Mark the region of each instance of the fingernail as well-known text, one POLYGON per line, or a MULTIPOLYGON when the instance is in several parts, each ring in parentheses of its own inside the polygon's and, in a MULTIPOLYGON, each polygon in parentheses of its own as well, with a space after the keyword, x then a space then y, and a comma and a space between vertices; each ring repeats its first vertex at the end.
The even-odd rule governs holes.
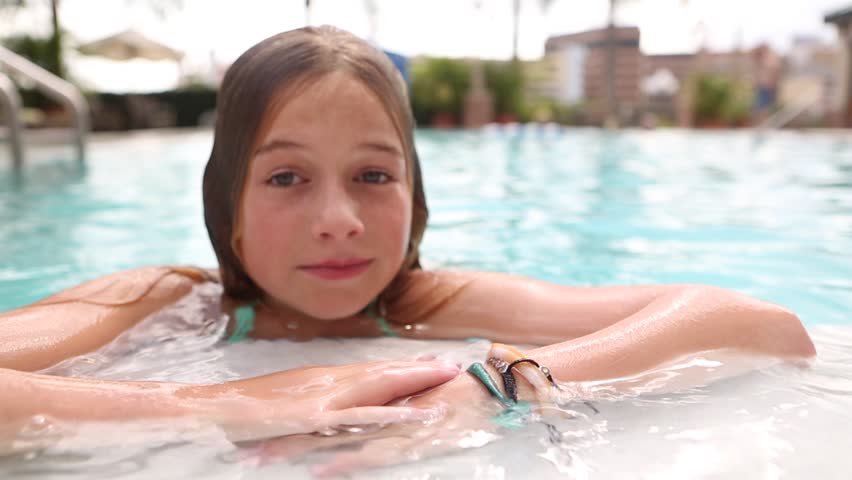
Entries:
POLYGON ((449 361, 442 361, 438 364, 440 364, 442 369, 451 370, 455 372, 456 372, 460 371, 461 367, 458 363, 453 362, 449 361))
POLYGON ((311 472, 314 476, 321 477, 326 477, 334 473, 334 464, 322 464, 320 465, 316 465, 310 468, 311 472))

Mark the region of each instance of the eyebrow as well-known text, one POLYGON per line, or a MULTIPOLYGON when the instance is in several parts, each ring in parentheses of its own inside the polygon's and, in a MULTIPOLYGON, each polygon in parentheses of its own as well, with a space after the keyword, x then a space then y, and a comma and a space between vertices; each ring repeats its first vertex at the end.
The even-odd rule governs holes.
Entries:
POLYGON ((255 151, 255 155, 261 154, 271 150, 280 149, 293 149, 302 150, 307 149, 307 146, 290 140, 282 139, 275 139, 266 143, 260 147, 255 151))
MULTIPOLYGON (((291 140, 283 139, 274 139, 264 144, 255 151, 255 155, 278 149, 284 149, 307 150, 308 146, 291 140)), ((383 153, 387 153, 399 156, 402 156, 400 149, 389 143, 378 141, 366 141, 358 144, 356 149, 368 150, 383 153)))
POLYGON ((381 153, 387 153, 399 156, 402 156, 402 153, 399 148, 389 143, 372 141, 370 142, 363 142, 358 145, 357 148, 362 149, 374 151, 381 153))

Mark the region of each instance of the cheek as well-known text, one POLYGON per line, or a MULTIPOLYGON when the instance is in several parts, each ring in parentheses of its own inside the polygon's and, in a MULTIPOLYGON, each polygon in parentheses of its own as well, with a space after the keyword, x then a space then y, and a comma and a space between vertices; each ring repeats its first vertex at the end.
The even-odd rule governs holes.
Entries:
POLYGON ((387 247, 399 253, 402 258, 407 251, 410 236, 412 216, 411 213, 411 201, 407 192, 400 192, 392 201, 380 202, 381 208, 377 213, 378 222, 383 238, 387 239, 387 247))
POLYGON ((277 204, 252 192, 246 192, 241 213, 241 234, 236 246, 245 262, 254 265, 262 264, 268 261, 275 261, 275 253, 288 250, 281 247, 290 240, 284 233, 292 230, 288 225, 293 222, 287 212, 281 210, 277 204), (279 248, 271 248, 275 245, 279 248))

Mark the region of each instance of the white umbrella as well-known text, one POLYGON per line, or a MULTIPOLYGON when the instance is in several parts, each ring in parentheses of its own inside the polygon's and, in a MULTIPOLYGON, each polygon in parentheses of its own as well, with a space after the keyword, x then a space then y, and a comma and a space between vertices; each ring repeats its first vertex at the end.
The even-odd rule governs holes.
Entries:
POLYGON ((109 59, 122 61, 134 59, 161 60, 171 60, 179 63, 183 57, 183 52, 179 51, 161 43, 154 41, 134 30, 127 30, 107 37, 81 45, 77 48, 82 54, 105 57, 109 59))
POLYGON ((670 96, 676 94, 680 86, 680 83, 674 74, 669 69, 658 69, 653 74, 644 78, 641 82, 641 90, 647 95, 655 96, 656 95, 666 95, 670 96))
POLYGON ((69 67, 73 72, 74 78, 93 90, 117 93, 162 91, 177 87, 183 75, 182 52, 151 39, 134 30, 127 30, 102 39, 83 44, 77 47, 78 56, 69 56, 69 67))

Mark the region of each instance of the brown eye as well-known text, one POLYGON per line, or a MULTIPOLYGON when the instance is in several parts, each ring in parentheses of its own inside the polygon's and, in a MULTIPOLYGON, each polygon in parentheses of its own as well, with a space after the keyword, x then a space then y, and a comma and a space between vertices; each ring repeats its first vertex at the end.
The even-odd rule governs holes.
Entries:
POLYGON ((364 183, 379 184, 383 184, 388 182, 392 179, 389 175, 381 171, 371 170, 372 171, 367 171, 361 174, 357 177, 357 181, 364 183))
POLYGON ((282 187, 286 187, 302 183, 306 180, 304 179, 293 172, 282 172, 274 175, 270 177, 267 183, 273 186, 282 187))

